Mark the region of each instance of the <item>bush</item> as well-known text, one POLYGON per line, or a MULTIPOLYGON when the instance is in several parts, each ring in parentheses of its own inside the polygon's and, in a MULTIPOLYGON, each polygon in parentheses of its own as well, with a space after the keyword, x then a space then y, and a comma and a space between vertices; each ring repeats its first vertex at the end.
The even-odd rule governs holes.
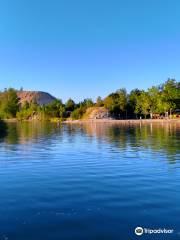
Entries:
POLYGON ((71 118, 74 120, 81 119, 84 113, 85 113, 85 109, 81 107, 79 108, 74 110, 71 114, 71 118))

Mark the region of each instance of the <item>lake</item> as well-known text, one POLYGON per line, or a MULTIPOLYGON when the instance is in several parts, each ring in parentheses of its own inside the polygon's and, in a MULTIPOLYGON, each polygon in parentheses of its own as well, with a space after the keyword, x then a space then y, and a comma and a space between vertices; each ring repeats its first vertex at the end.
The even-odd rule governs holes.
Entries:
POLYGON ((98 240, 165 239, 180 239, 180 125, 176 124, 119 125, 109 124, 84 124, 60 125, 49 123, 8 123, 8 131, 0 140, 0 240, 98 240), (134 230, 138 226, 151 229, 166 228, 174 230, 173 234, 145 234, 141 237, 135 235, 134 230))

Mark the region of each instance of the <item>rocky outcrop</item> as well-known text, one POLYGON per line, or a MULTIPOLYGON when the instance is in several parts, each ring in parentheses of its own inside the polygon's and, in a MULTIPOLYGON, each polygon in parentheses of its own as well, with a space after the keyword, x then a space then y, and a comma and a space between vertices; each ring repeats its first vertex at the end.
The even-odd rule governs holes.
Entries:
POLYGON ((85 118, 90 120, 93 119, 91 120, 96 119, 112 119, 112 118, 109 112, 106 108, 102 107, 90 107, 92 108, 88 108, 85 114, 85 118))
POLYGON ((19 91, 18 90, 17 95, 20 100, 19 100, 21 104, 22 104, 22 103, 27 101, 29 103, 34 101, 35 102, 39 105, 46 105, 50 103, 55 100, 57 99, 48 93, 40 91, 19 91))

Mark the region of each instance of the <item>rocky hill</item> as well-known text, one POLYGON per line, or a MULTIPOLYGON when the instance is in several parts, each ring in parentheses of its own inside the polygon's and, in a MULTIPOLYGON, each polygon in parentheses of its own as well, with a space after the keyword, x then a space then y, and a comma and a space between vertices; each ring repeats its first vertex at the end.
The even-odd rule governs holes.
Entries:
POLYGON ((34 101, 38 103, 37 104, 41 105, 45 105, 50 103, 55 100, 57 99, 48 93, 40 91, 19 91, 18 90, 17 95, 20 100, 20 102, 21 104, 26 101, 30 103, 30 102, 34 101))
POLYGON ((82 118, 90 120, 101 119, 112 119, 112 118, 109 112, 106 108, 102 107, 91 107, 87 109, 85 115, 84 113, 84 117, 82 118))

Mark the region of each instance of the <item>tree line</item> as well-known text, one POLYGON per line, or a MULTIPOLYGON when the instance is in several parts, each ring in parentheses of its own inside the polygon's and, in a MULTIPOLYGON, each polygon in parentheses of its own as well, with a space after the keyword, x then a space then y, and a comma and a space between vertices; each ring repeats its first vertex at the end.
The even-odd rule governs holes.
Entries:
POLYGON ((54 101, 49 104, 42 106, 38 105, 36 101, 20 103, 17 94, 17 90, 12 88, 6 89, 0 93, 0 119, 17 118, 21 120, 33 118, 35 115, 39 119, 49 119, 56 118, 64 120, 68 118, 75 119, 81 119, 89 107, 103 107, 109 110, 109 114, 114 118, 118 119, 139 118, 153 118, 168 117, 179 112, 180 110, 180 82, 178 82, 174 79, 169 79, 164 83, 157 86, 153 86, 146 91, 145 90, 135 89, 128 93, 125 88, 121 88, 104 98, 98 97, 94 103, 92 99, 88 98, 76 104, 71 98, 65 103, 62 102, 62 100, 58 99, 54 101))

